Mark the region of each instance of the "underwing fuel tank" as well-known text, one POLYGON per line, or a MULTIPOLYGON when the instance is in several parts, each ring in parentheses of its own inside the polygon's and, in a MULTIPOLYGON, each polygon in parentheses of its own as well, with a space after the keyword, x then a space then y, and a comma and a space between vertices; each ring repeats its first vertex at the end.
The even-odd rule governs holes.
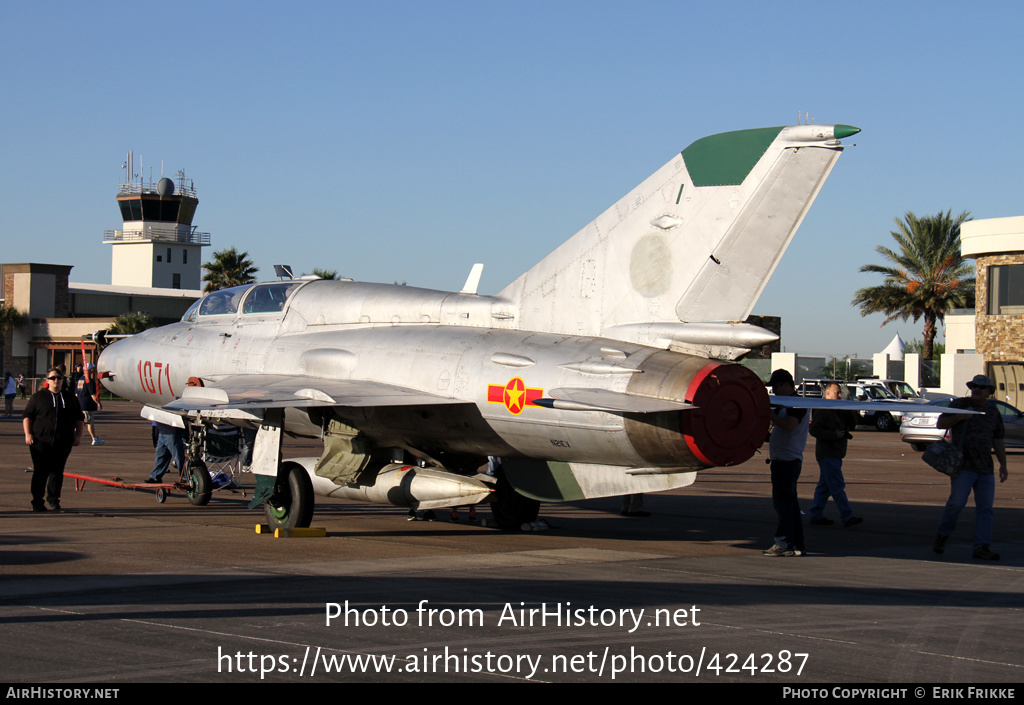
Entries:
POLYGON ((314 469, 318 459, 307 457, 287 460, 302 466, 308 473, 316 495, 335 498, 405 507, 422 510, 444 507, 474 505, 490 500, 494 491, 493 479, 488 476, 468 477, 433 468, 425 468, 404 464, 388 464, 377 471, 364 474, 357 483, 338 485, 329 479, 316 475, 314 469))

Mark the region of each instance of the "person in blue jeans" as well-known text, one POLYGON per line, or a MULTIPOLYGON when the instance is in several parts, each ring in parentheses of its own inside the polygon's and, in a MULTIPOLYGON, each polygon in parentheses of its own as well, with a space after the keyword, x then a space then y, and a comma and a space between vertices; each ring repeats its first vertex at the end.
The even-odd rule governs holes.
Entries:
POLYGON ((949 408, 978 411, 982 414, 967 414, 945 413, 940 416, 937 423, 938 428, 952 428, 953 444, 962 446, 964 459, 959 473, 951 479, 951 492, 944 509, 932 550, 941 555, 972 490, 974 494, 976 513, 973 558, 984 560, 999 560, 1000 556, 990 549, 993 526, 993 510, 995 487, 995 477, 992 456, 993 449, 999 462, 999 482, 1004 482, 1008 476, 1004 439, 1004 424, 998 409, 988 398, 996 391, 992 380, 984 375, 976 375, 968 384, 969 396, 951 401, 949 408))
MULTIPOLYGON (((807 439, 809 426, 806 409, 790 408, 779 406, 771 409, 772 430, 769 439, 769 451, 773 506, 779 518, 773 545, 761 552, 768 557, 784 557, 804 556, 805 550, 803 528, 797 493, 797 486, 802 467, 802 461, 807 439)), ((795 383, 791 373, 784 369, 777 369, 772 373, 769 383, 775 396, 796 396, 795 383)))
MULTIPOLYGON (((855 515, 845 492, 845 481, 842 470, 842 463, 847 451, 847 441, 853 437, 850 432, 857 426, 858 412, 833 409, 816 409, 813 414, 809 433, 816 439, 815 456, 819 466, 819 477, 809 515, 809 523, 813 525, 833 525, 835 520, 824 517, 823 513, 830 495, 840 513, 840 520, 845 528, 862 523, 863 519, 855 515)), ((841 388, 838 382, 826 382, 824 389, 824 399, 839 400, 841 396, 841 388)))
POLYGON ((149 484, 156 484, 161 482, 163 476, 168 470, 172 457, 179 470, 185 466, 185 445, 186 433, 184 429, 180 429, 170 425, 156 422, 157 436, 157 442, 155 452, 155 465, 150 477, 145 482, 149 484))

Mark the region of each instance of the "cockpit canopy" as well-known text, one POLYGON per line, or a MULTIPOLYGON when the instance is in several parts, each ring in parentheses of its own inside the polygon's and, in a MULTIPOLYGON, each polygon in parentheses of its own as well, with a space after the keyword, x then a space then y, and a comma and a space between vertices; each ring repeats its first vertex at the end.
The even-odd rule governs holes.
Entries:
POLYGON ((195 322, 197 317, 234 316, 240 311, 242 315, 255 314, 270 314, 282 312, 288 298, 293 291, 309 282, 293 280, 289 281, 237 286, 212 292, 196 302, 185 312, 182 322, 195 322))

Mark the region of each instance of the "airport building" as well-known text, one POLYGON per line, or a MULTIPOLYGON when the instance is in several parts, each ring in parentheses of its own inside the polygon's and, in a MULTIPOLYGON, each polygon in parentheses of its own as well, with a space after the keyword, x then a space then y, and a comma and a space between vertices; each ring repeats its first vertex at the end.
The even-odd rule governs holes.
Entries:
MULTIPOLYGON (((179 171, 177 183, 164 177, 155 184, 129 178, 120 186, 116 198, 122 218, 122 228, 104 232, 103 242, 112 246, 111 284, 74 283, 69 280, 73 265, 38 263, 0 264, 0 301, 28 315, 28 326, 7 331, 4 336, 2 370, 32 378, 41 377, 49 367, 64 364, 69 370, 81 357, 83 339, 87 359, 93 362, 99 354, 91 334, 108 328, 117 316, 130 312, 150 314, 159 326, 177 320, 201 294, 202 248, 210 244, 210 234, 197 232, 192 220, 199 202, 194 187, 179 171)), ((130 154, 126 173, 133 174, 130 154)))
POLYGON ((984 359, 986 372, 996 384, 996 397, 1018 408, 1024 407, 1024 216, 968 221, 961 226, 961 246, 963 256, 976 259, 977 273, 975 324, 975 351, 984 359))

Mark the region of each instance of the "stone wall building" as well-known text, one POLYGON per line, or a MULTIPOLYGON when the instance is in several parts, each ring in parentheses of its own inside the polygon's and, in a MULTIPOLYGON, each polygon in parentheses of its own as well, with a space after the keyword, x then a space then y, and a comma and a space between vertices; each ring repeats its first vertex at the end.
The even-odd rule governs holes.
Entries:
POLYGON ((1024 216, 968 221, 961 226, 961 246, 963 256, 976 259, 977 277, 975 323, 975 350, 985 361, 986 371, 996 384, 996 397, 1020 408, 1024 407, 1024 216))

